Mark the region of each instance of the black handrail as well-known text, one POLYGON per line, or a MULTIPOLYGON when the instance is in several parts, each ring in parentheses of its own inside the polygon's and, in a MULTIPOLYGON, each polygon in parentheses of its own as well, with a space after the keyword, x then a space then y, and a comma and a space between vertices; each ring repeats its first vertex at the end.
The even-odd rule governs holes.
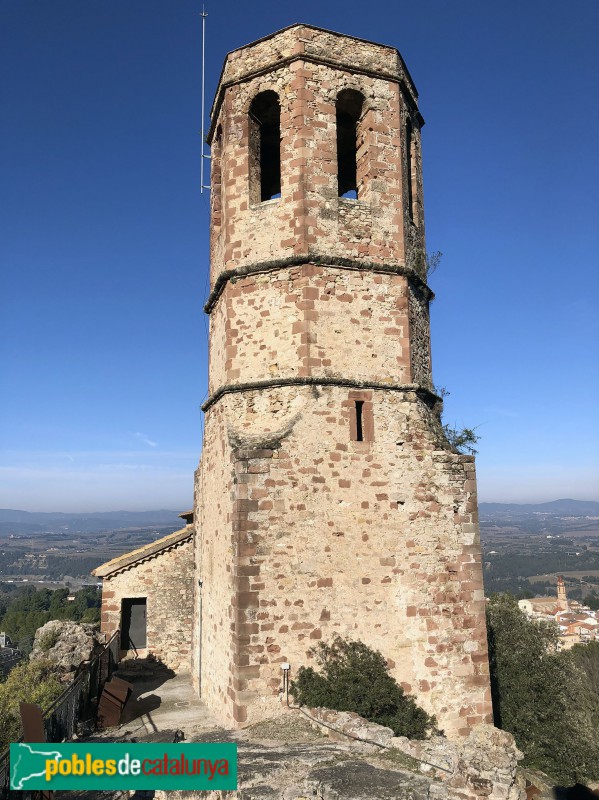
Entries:
MULTIPOLYGON (((59 696, 42 712, 47 742, 59 742, 69 740, 75 734, 78 722, 84 719, 88 719, 97 708, 101 692, 105 684, 118 664, 120 643, 120 632, 118 629, 106 643, 103 648, 81 671, 59 696)), ((0 754, 0 800, 5 800, 8 796, 10 779, 9 766, 10 748, 0 754)), ((19 796, 25 800, 31 793, 20 791, 19 796)), ((22 735, 17 742, 22 742, 22 735)))

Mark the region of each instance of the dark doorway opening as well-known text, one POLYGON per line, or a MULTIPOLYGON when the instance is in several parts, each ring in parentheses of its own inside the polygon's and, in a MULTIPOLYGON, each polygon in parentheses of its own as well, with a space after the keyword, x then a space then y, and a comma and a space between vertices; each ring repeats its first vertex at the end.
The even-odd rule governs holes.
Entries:
POLYGON ((146 610, 147 602, 146 598, 128 598, 122 600, 121 649, 134 650, 138 650, 146 647, 147 641, 146 624, 146 610))

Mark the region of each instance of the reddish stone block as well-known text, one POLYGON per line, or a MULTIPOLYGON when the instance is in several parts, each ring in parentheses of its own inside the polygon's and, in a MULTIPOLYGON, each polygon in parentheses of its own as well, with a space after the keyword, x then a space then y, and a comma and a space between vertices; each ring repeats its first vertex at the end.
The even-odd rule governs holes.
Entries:
POLYGON ((332 577, 327 577, 329 578, 318 578, 316 584, 318 588, 332 587, 333 583, 333 581, 332 577))

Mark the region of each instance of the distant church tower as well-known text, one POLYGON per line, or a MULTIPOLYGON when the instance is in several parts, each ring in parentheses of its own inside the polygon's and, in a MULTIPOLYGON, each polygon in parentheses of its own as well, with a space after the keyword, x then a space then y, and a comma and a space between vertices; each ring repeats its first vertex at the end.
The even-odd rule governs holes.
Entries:
POLYGON ((558 607, 562 610, 567 610, 569 607, 566 590, 565 584, 562 576, 558 576, 557 585, 557 603, 558 607))
POLYGON ((292 679, 300 666, 313 664, 310 648, 337 635, 360 640, 381 651, 398 681, 431 713, 448 735, 464 735, 473 724, 491 720, 491 710, 474 459, 452 451, 443 436, 431 376, 428 288, 426 278, 419 114, 415 87, 398 50, 306 25, 294 25, 228 54, 216 93, 209 136, 212 152, 210 296, 204 309, 210 318, 209 396, 206 401, 203 451, 196 479, 196 585, 192 673, 202 697, 224 724, 247 724, 281 711, 282 663, 290 662, 292 679))

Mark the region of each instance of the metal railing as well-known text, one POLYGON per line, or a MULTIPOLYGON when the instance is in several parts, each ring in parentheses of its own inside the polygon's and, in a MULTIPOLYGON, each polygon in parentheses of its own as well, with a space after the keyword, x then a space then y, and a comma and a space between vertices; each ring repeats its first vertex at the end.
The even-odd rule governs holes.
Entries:
POLYGON ((22 652, 17 648, 4 647, 0 649, 0 672, 5 679, 11 670, 20 663, 23 658, 22 652))
MULTIPOLYGON (((103 687, 118 665, 120 642, 120 631, 116 631, 98 654, 93 658, 50 706, 42 712, 47 742, 61 742, 71 739, 77 731, 78 723, 92 718, 95 714, 103 687)), ((25 800, 32 796, 33 792, 10 792, 9 756, 10 752, 9 748, 0 754, 0 800, 5 800, 10 797, 21 798, 25 800)), ((22 741, 22 737, 17 741, 22 741)))

